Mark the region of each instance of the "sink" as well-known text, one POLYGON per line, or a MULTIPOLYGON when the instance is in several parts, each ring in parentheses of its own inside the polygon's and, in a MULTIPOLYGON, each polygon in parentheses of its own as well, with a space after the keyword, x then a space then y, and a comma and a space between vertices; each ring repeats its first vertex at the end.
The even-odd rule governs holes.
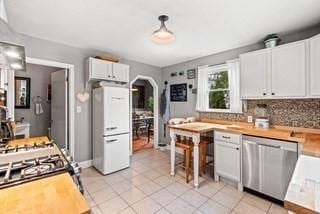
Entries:
POLYGON ((20 123, 22 122, 16 122, 16 132, 19 132, 25 130, 25 129, 30 127, 30 123, 26 122, 20 123))

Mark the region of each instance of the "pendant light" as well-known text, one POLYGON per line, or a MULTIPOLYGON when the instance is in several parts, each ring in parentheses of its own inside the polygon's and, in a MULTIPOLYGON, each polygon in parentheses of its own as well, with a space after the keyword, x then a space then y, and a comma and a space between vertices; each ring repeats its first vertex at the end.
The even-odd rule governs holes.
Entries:
POLYGON ((157 30, 153 32, 152 37, 151 35, 151 40, 156 43, 159 44, 169 44, 174 42, 175 40, 175 35, 171 31, 167 29, 165 25, 165 21, 168 21, 169 17, 165 15, 162 15, 157 18, 160 20, 161 24, 160 29, 157 30))

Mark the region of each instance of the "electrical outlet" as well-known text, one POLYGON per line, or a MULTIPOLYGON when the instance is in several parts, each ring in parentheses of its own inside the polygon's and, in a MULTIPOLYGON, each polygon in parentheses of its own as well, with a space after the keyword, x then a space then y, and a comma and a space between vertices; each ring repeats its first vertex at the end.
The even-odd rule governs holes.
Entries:
POLYGON ((81 113, 82 109, 81 110, 81 106, 77 106, 76 108, 76 112, 79 113, 81 113))
POLYGON ((247 119, 248 124, 249 123, 253 123, 253 117, 252 116, 248 116, 247 119))

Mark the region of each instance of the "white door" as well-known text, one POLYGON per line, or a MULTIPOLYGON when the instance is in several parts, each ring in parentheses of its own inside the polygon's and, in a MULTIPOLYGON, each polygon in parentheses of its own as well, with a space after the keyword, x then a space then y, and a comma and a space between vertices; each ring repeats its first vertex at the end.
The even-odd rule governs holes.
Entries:
POLYGON ((129 92, 128 88, 106 87, 104 89, 104 120, 105 126, 104 128, 105 132, 104 132, 106 136, 127 133, 129 133, 129 92))
POLYGON ((67 81, 67 71, 68 70, 64 69, 51 73, 51 86, 52 90, 51 105, 51 136, 54 141, 62 148, 68 148, 67 139, 67 133, 68 135, 67 128, 67 102, 68 98, 67 81))
POLYGON ((271 90, 271 97, 302 97, 306 96, 306 46, 305 41, 300 41, 280 46, 272 49, 272 56, 271 81, 272 85, 271 90))
POLYGON ((310 39, 310 95, 313 96, 320 96, 320 35, 319 35, 310 39))
POLYGON ((124 135, 120 135, 112 136, 104 138, 104 174, 108 174, 129 167, 129 134, 122 134, 124 135))
POLYGON ((237 145, 225 142, 219 141, 215 141, 215 157, 216 169, 216 173, 222 176, 226 177, 235 181, 240 181, 240 145, 237 145))
POLYGON ((240 92, 241 98, 262 98, 267 96, 267 78, 269 66, 269 50, 265 49, 240 55, 240 64, 241 68, 240 75, 241 78, 240 83, 240 92))
POLYGON ((90 68, 91 73, 91 77, 93 78, 102 79, 112 79, 112 62, 110 62, 103 60, 92 58, 90 58, 91 70, 90 68))
POLYGON ((129 80, 129 66, 125 64, 115 63, 113 63, 113 76, 114 80, 124 82, 128 82, 129 80))

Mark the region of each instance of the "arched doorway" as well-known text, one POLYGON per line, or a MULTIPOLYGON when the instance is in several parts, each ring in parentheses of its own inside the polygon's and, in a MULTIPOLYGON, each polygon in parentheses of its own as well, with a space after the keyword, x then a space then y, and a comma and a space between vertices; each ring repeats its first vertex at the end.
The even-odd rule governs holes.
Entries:
POLYGON ((158 100, 159 102, 158 93, 158 86, 152 77, 148 76, 138 75, 130 82, 130 153, 132 156, 133 152, 133 121, 132 123, 133 110, 132 105, 133 107, 133 87, 134 83, 138 80, 143 80, 148 81, 151 85, 153 89, 153 113, 154 121, 153 119, 154 127, 153 140, 154 148, 158 148, 159 134, 159 130, 158 125, 159 121, 158 114, 159 116, 158 100))

